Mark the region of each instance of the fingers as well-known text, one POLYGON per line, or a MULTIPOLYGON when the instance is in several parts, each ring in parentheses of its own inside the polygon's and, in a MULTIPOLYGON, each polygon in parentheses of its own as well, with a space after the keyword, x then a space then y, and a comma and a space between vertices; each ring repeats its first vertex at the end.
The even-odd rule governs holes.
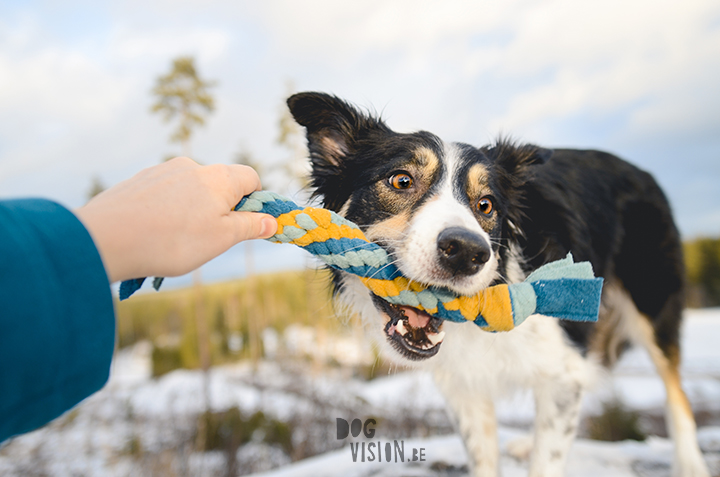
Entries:
POLYGON ((270 215, 253 212, 232 212, 228 215, 230 222, 230 226, 235 238, 234 242, 237 243, 246 240, 262 238, 268 238, 276 233, 278 226, 276 219, 270 215))
POLYGON ((241 165, 228 165, 228 178, 231 188, 235 193, 234 197, 232 197, 232 206, 236 205, 243 197, 251 193, 262 189, 261 181, 256 171, 249 166, 241 165))
POLYGON ((262 226, 261 231, 259 237, 264 239, 269 238, 276 234, 278 229, 278 224, 277 220, 273 217, 268 215, 261 220, 262 226))

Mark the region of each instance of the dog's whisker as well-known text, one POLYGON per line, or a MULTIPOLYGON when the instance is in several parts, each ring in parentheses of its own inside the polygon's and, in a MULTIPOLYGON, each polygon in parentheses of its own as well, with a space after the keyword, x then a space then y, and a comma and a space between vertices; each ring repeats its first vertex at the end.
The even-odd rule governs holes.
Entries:
POLYGON ((549 245, 549 242, 546 241, 542 248, 538 251, 539 252, 531 257, 526 258, 525 262, 530 262, 541 255, 545 253, 546 250, 549 245))
POLYGON ((375 271, 372 275, 363 277, 366 278, 372 279, 374 278, 380 273, 387 268, 399 262, 397 259, 392 261, 375 271))

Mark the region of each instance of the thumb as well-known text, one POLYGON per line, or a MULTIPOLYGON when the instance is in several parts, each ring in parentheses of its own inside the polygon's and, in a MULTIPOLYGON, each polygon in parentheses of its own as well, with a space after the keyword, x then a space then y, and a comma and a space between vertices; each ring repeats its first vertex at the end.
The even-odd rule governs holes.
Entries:
POLYGON ((235 232, 235 243, 247 240, 262 238, 268 238, 276 233, 278 226, 276 219, 268 214, 262 214, 255 212, 242 212, 233 211, 229 215, 232 221, 232 226, 235 232))

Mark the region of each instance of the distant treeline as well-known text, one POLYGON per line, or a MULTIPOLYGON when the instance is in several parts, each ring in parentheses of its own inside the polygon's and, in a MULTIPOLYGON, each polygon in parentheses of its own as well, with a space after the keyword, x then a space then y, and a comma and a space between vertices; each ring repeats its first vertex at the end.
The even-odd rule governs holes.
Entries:
POLYGON ((200 368, 197 314, 202 313, 205 319, 208 332, 210 359, 213 365, 245 359, 257 360, 264 355, 262 333, 268 327, 280 333, 291 324, 300 324, 334 332, 345 325, 335 317, 337 310, 332 303, 327 271, 306 270, 254 276, 250 278, 181 289, 136 294, 131 298, 117 304, 118 347, 123 348, 145 339, 153 344, 153 375, 158 376, 178 368, 200 368))
MULTIPOLYGON (((302 272, 296 271, 256 276, 251 278, 182 289, 138 294, 117 305, 119 347, 124 347, 141 340, 149 340, 153 346, 153 375, 161 375, 177 368, 199 368, 197 314, 202 313, 205 318, 208 334, 210 359, 213 365, 245 358, 256 360, 264 355, 262 332, 269 327, 281 334, 290 324, 304 325, 334 333, 345 327, 343 319, 338 320, 335 315, 338 311, 332 303, 327 271, 309 270, 302 272)), ((687 306, 692 307, 720 306, 720 238, 700 238, 684 243, 688 287, 687 306)))
POLYGON ((687 307, 707 307, 720 306, 720 238, 700 238, 683 243, 687 273, 688 288, 687 299, 687 307))

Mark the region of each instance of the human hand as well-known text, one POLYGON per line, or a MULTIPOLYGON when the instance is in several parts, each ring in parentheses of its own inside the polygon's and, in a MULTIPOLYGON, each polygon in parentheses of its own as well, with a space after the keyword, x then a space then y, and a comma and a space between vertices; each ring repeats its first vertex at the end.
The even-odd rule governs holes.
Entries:
POLYGON ((99 194, 74 212, 90 233, 99 251, 111 282, 149 276, 178 276, 189 272, 244 240, 270 237, 277 231, 277 221, 269 215, 232 210, 242 197, 261 188, 259 177, 252 168, 240 165, 217 165, 201 166, 184 156, 147 169, 99 194))

